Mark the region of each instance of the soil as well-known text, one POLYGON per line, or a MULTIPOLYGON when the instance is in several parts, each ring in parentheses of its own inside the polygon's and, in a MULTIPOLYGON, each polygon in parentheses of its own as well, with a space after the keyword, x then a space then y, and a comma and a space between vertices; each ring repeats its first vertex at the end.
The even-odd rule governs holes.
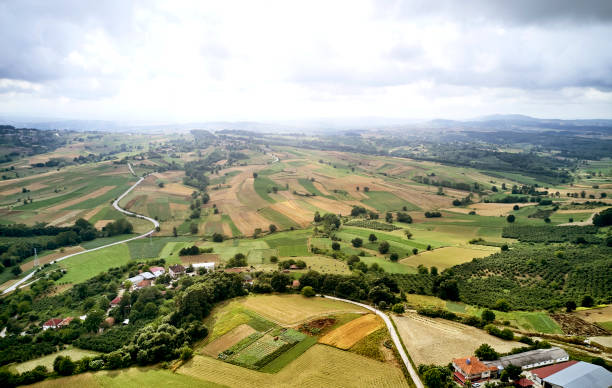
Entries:
POLYGON ((303 333, 310 335, 314 335, 309 331, 312 329, 319 329, 321 333, 325 329, 332 326, 336 323, 336 319, 332 318, 324 318, 320 319, 317 319, 304 324, 300 325, 299 330, 303 333))
POLYGON ((611 334, 605 330, 572 314, 566 314, 560 313, 558 314, 550 314, 553 319, 558 323, 566 334, 584 336, 603 336, 611 334))

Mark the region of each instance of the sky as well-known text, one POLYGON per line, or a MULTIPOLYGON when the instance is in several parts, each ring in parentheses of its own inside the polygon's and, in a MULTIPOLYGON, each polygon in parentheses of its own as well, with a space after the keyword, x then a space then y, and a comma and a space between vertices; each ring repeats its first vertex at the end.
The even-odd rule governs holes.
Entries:
POLYGON ((612 118, 612 1, 563 0, 461 1, 334 0, 282 1, 166 1, 0 0, 0 115, 49 118, 153 122, 254 121, 383 118, 404 119, 466 119, 484 115, 517 113, 546 118, 612 118))

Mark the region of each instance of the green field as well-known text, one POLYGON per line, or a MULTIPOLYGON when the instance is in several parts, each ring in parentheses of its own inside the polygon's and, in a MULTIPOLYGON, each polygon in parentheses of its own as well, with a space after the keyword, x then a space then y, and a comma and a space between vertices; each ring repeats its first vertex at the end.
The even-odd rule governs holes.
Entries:
POLYGON ((112 267, 117 267, 127 264, 130 260, 130 253, 127 244, 119 244, 110 247, 91 252, 87 252, 64 260, 57 264, 64 268, 68 271, 59 281, 61 283, 69 283, 74 284, 83 282, 92 277, 112 267))
POLYGON ((269 220, 279 228, 282 229, 288 229, 292 227, 299 227, 299 225, 295 222, 286 216, 273 209, 269 208, 263 208, 258 211, 260 214, 269 220))
POLYGON ((311 233, 310 230, 301 230, 299 231, 290 231, 266 236, 264 239, 269 246, 278 250, 280 256, 303 256, 308 255, 307 244, 308 237, 311 233))
POLYGON ((411 273, 417 273, 416 268, 412 267, 399 263, 394 263, 387 259, 379 257, 360 257, 360 260, 365 263, 369 266, 374 263, 378 264, 381 267, 386 271, 384 272, 404 274, 411 273))
POLYGON ((318 337, 313 337, 307 336, 307 337, 295 345, 290 349, 286 351, 259 370, 262 372, 271 373, 277 373, 287 365, 293 361, 300 356, 312 346, 316 344, 318 340, 318 337))
POLYGON ((97 352, 75 348, 69 346, 68 348, 48 355, 10 366, 11 368, 20 373, 34 369, 36 366, 43 365, 49 370, 53 370, 53 363, 56 357, 61 356, 69 356, 74 361, 82 359, 86 357, 92 357, 101 354, 97 352))
POLYGON ((328 198, 332 199, 336 199, 333 196, 324 194, 318 189, 314 186, 313 182, 309 179, 303 178, 299 178, 298 181, 301 186, 309 193, 328 198))
POLYGON ((277 202, 269 195, 269 190, 271 191, 272 187, 276 187, 280 190, 284 189, 284 187, 278 184, 269 178, 264 176, 259 175, 254 181, 254 188, 257 193, 260 197, 268 202, 273 203, 277 202))
POLYGON ((370 191, 364 193, 370 198, 361 200, 361 202, 376 209, 380 212, 397 211, 401 211, 404 206, 410 211, 419 210, 420 208, 413 204, 398 197, 394 194, 389 192, 383 191, 370 191))
POLYGON ((242 236, 242 234, 235 224, 234 223, 230 216, 224 213, 221 217, 222 221, 228 224, 229 225, 232 232, 233 237, 242 236))

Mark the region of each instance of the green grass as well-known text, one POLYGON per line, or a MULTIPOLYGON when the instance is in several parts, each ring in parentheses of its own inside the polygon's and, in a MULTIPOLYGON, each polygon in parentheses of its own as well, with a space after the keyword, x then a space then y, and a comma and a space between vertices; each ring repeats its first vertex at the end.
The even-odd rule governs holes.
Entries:
POLYGON ((361 200, 361 202, 376 209, 380 212, 395 211, 401 211, 404 206, 410 211, 417 210, 421 209, 419 207, 413 204, 398 197, 394 194, 389 192, 383 191, 371 191, 367 192, 363 192, 370 198, 361 200))
POLYGON ((312 337, 308 336, 303 340, 295 345, 290 349, 282 354, 260 369, 261 372, 270 373, 275 373, 279 372, 283 368, 301 355, 309 349, 309 348, 317 343, 318 339, 317 337, 312 337))
POLYGON ((135 368, 123 369, 116 371, 94 373, 94 379, 104 388, 130 388, 160 386, 178 388, 190 388, 194 387, 211 388, 223 388, 224 386, 204 380, 185 375, 172 372, 168 370, 147 368, 135 368))
POLYGON ((68 271, 59 281, 59 283, 70 283, 75 284, 83 282, 98 274, 107 270, 113 267, 118 267, 127 264, 131 258, 127 244, 120 244, 92 252, 88 252, 69 258, 58 263, 62 267, 68 271))
POLYGON ((10 366, 20 373, 34 369, 36 366, 43 365, 49 370, 53 370, 53 363, 56 357, 61 356, 69 356, 74 361, 80 360, 86 357, 93 357, 101 353, 88 350, 84 350, 76 348, 68 347, 69 348, 41 357, 37 358, 21 363, 10 366))
POLYGON ((299 230, 297 231, 290 231, 268 235, 264 239, 271 248, 276 248, 280 256, 301 256, 308 255, 307 244, 308 237, 310 234, 310 230, 299 230))
POLYGON ((121 219, 126 217, 124 215, 109 205, 108 207, 104 207, 93 216, 89 221, 90 223, 94 224, 100 220, 116 220, 121 219))
POLYGON ((153 237, 149 238, 144 238, 131 241, 127 243, 129 250, 131 259, 154 258, 160 257, 160 253, 167 243, 171 242, 184 241, 184 238, 164 237, 153 237))
POLYGON ((292 220, 284 215, 270 208, 264 208, 259 210, 259 213, 266 218, 271 221, 271 223, 276 225, 279 229, 288 229, 292 227, 300 227, 297 223, 292 220))
POLYGON ((87 250, 95 248, 106 245, 111 243, 128 239, 136 236, 136 234, 122 234, 124 235, 119 235, 108 237, 97 238, 93 240, 81 243, 80 246, 87 250))
POLYGON ((234 237, 241 236, 243 235, 234 223, 230 216, 226 214, 221 215, 221 219, 229 225, 232 232, 232 234, 234 237))
POLYGON ((413 273, 411 274, 418 273, 416 269, 399 263, 395 263, 380 257, 360 257, 360 260, 367 264, 369 266, 374 263, 376 263, 386 271, 384 272, 393 273, 406 274, 413 273))
POLYGON ((171 213, 169 204, 167 198, 158 198, 155 203, 147 203, 147 212, 149 216, 156 219, 160 221, 168 221, 171 217, 171 213), (159 201, 164 199, 166 201, 159 201))
POLYGON ((609 321, 605 322, 597 322, 597 325, 608 331, 612 332, 612 321, 609 321))
POLYGON ((263 199, 270 203, 274 203, 276 202, 273 198, 269 196, 268 190, 271 190, 272 187, 276 187, 280 190, 284 189, 284 187, 278 184, 272 180, 260 174, 254 181, 254 188, 258 195, 263 199))
POLYGON ((335 199, 335 197, 328 195, 323 194, 320 190, 315 187, 313 183, 310 179, 303 178, 299 178, 298 181, 301 186, 308 192, 312 194, 316 194, 318 196, 327 197, 325 198, 335 199))

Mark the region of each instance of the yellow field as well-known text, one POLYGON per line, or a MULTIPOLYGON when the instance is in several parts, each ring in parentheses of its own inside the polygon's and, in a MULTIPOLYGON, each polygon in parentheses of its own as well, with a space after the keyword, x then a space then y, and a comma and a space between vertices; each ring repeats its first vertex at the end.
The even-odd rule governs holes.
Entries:
POLYGON ((365 312, 366 310, 357 306, 343 302, 318 297, 308 298, 298 295, 254 295, 242 299, 241 303, 247 308, 260 314, 271 321, 286 325, 294 325, 317 316, 340 312, 365 312))
POLYGON ((311 257, 295 257, 294 260, 303 260, 306 264, 309 269, 322 273, 350 274, 352 274, 348 266, 345 262, 327 257, 323 256, 313 256, 311 257))
POLYGON ((403 316, 392 316, 400 335, 411 357, 415 364, 428 364, 447 365, 453 358, 464 357, 468 355, 473 355, 475 350, 483 343, 487 343, 499 352, 509 352, 512 348, 521 346, 519 342, 501 340, 477 328, 446 320, 429 318, 413 313, 408 313, 403 316))
POLYGON ((385 363, 372 360, 362 356, 321 345, 315 345, 276 374, 270 374, 258 372, 230 364, 206 356, 196 356, 176 371, 179 373, 199 378, 229 387, 301 387, 305 388, 316 387, 409 387, 400 369, 385 363))
MULTIPOLYGON (((476 203, 474 204, 470 204, 469 207, 463 208, 459 208, 455 207, 442 209, 452 212, 467 214, 471 211, 475 211, 477 215, 486 216, 505 216, 512 212, 513 208, 516 204, 512 203, 504 204, 506 203, 476 203)), ((518 204, 519 207, 529 206, 533 206, 535 204, 518 204)))
POLYGON ((612 321, 612 305, 601 308, 591 309, 576 311, 574 314, 578 315, 580 318, 589 322, 607 322, 612 321))
POLYGON ((443 269, 451 267, 455 265, 470 261, 474 258, 479 258, 488 256, 499 251, 500 248, 484 246, 479 246, 475 247, 445 247, 436 249, 432 251, 426 251, 399 261, 403 264, 415 267, 421 264, 427 267, 435 266, 439 269, 443 269))
POLYGON ((334 346, 341 349, 347 350, 360 340, 383 326, 383 323, 380 318, 373 314, 368 314, 349 322, 337 328, 320 338, 319 342, 327 345, 334 346))

